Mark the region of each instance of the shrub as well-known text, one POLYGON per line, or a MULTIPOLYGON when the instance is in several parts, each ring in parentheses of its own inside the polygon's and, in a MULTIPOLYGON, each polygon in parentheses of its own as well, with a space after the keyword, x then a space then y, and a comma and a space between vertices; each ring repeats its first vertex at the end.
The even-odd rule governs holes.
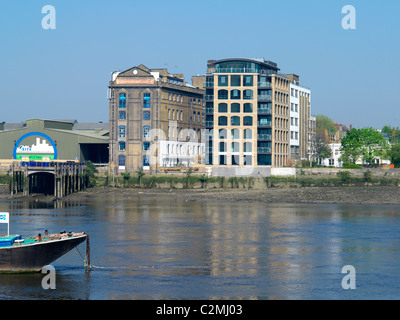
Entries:
POLYGON ((341 181, 345 182, 349 180, 351 176, 350 172, 348 171, 339 171, 338 173, 337 171, 337 176, 339 177, 341 181))
POLYGON ((369 170, 368 170, 364 172, 364 178, 367 182, 368 181, 372 180, 372 172, 369 170))
POLYGON ((356 164, 348 163, 344 163, 343 166, 344 169, 362 169, 362 166, 356 164))

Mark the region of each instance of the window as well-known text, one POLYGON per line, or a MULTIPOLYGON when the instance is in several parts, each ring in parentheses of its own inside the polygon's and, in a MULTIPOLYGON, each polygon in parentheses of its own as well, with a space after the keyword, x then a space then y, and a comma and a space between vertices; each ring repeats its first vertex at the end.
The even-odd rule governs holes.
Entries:
POLYGON ((150 101, 151 103, 150 93, 144 93, 143 100, 143 108, 150 108, 150 101))
POLYGON ((235 90, 231 90, 231 97, 229 98, 234 99, 239 99, 241 98, 241 94, 240 90, 236 90, 235 88, 235 90))
POLYGON ((119 120, 126 120, 126 112, 124 111, 119 111, 119 120))
POLYGON ((119 108, 126 108, 126 94, 124 93, 120 93, 119 98, 119 108))
POLYGON ((126 149, 126 143, 122 141, 120 141, 119 144, 119 151, 125 151, 126 149))
POLYGON ((238 103, 232 103, 231 106, 231 113, 240 113, 240 104, 238 103))
POLYGON ((150 138, 150 127, 148 126, 144 126, 143 129, 143 138, 150 138))
POLYGON ((150 166, 149 161, 149 157, 148 155, 144 155, 143 158, 143 166, 146 167, 150 166))
POLYGON ((227 117, 225 116, 222 116, 218 117, 218 125, 222 126, 226 126, 227 124, 227 117))
POLYGON ((244 155, 244 165, 247 166, 251 166, 252 164, 252 156, 250 155, 244 155))
POLYGON ((225 129, 219 129, 219 139, 227 139, 227 130, 225 129))
POLYGON ((243 152, 252 152, 252 143, 250 142, 245 142, 243 146, 244 147, 243 152))
POLYGON ((144 142, 143 145, 143 151, 146 151, 150 149, 150 142, 144 142))
POLYGON ((125 155, 119 155, 118 160, 118 165, 121 166, 125 166, 126 162, 126 158, 125 155))
POLYGON ((171 109, 168 109, 168 120, 172 119, 171 118, 171 109))
POLYGON ((144 111, 143 114, 143 120, 150 120, 150 112, 148 111, 144 111))
POLYGON ((225 165, 227 164, 226 159, 226 155, 219 155, 219 164, 221 165, 225 165))
POLYGON ((247 139, 252 139, 252 130, 250 129, 245 129, 244 132, 244 137, 242 138, 247 139))
POLYGON ((219 145, 219 151, 222 152, 227 152, 227 146, 226 142, 220 142, 219 145))
POLYGON ((119 126, 119 138, 125 138, 126 136, 126 127, 124 126, 119 126))
POLYGON ((219 90, 218 93, 218 99, 228 99, 228 91, 226 90, 219 90))
POLYGON ((334 161, 336 160, 333 159, 329 159, 329 166, 334 166, 334 161))
POLYGON ((252 126, 253 124, 253 117, 247 116, 243 118, 243 125, 246 126, 252 126))
POLYGON ((228 86, 228 76, 223 75, 219 75, 221 76, 218 76, 218 86, 228 86))
POLYGON ((245 75, 244 78, 244 84, 242 85, 247 86, 253 86, 253 76, 245 75))
POLYGON ((232 140, 236 139, 240 139, 239 138, 240 133, 238 129, 232 129, 231 132, 232 140))
POLYGON ((253 113, 253 104, 251 103, 245 103, 244 106, 244 113, 253 113))
POLYGON ((241 85, 241 76, 239 75, 232 75, 231 78, 231 87, 240 87, 241 85))
POLYGON ((239 165, 239 155, 232 155, 231 157, 232 161, 232 165, 239 165))
POLYGON ((240 117, 236 116, 232 116, 231 119, 231 125, 234 126, 240 126, 240 117))
POLYGON ((228 105, 225 103, 219 103, 218 106, 218 112, 224 113, 228 112, 228 105))
POLYGON ((243 99, 245 99, 249 100, 253 99, 253 91, 251 90, 244 90, 243 95, 243 99))
POLYGON ((231 147, 231 152, 239 152, 239 143, 237 142, 232 142, 231 147))

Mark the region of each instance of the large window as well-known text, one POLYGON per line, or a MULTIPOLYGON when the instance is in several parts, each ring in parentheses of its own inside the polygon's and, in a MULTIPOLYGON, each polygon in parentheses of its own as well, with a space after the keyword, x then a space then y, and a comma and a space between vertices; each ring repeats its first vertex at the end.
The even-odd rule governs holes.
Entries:
POLYGON ((143 166, 146 167, 150 166, 149 156, 148 155, 144 155, 143 158, 143 166))
POLYGON ((219 139, 227 139, 227 130, 225 129, 219 129, 219 139))
POLYGON ((231 125, 234 126, 240 126, 240 117, 236 116, 232 116, 231 119, 231 125))
POLYGON ((244 113, 253 113, 253 104, 251 103, 245 103, 244 106, 244 113))
POLYGON ((227 124, 227 117, 225 116, 222 116, 218 117, 218 125, 222 126, 226 126, 227 124))
POLYGON ((237 142, 232 142, 231 147, 231 152, 239 152, 239 143, 237 142))
POLYGON ((220 142, 219 145, 219 152, 227 152, 227 146, 226 142, 220 142))
POLYGON ((243 152, 252 152, 252 143, 250 142, 245 142, 243 148, 244 146, 243 152))
POLYGON ((218 112, 221 113, 227 113, 227 104, 225 103, 219 103, 218 106, 218 112))
POLYGON ((251 90, 244 90, 243 93, 243 99, 245 99, 249 100, 253 99, 253 91, 251 90))
POLYGON ((253 76, 248 75, 244 75, 246 76, 243 76, 244 80, 243 83, 244 81, 243 85, 246 86, 253 86, 253 76))
POLYGON ((246 126, 252 126, 253 124, 253 117, 249 116, 247 116, 243 118, 243 125, 246 126))
POLYGON ((219 90, 218 93, 218 99, 228 99, 228 91, 226 90, 219 90))
POLYGON ((218 86, 228 86, 228 76, 226 75, 222 75, 218 76, 218 86))
POLYGON ((231 157, 232 165, 235 166, 239 165, 239 155, 232 155, 231 157))
POLYGON ((240 99, 241 97, 241 92, 242 91, 238 90, 234 89, 236 90, 231 90, 231 99, 240 99))
POLYGON ((231 106, 231 113, 240 113, 240 104, 238 103, 232 103, 231 106))
POLYGON ((226 159, 226 155, 219 155, 219 164, 222 165, 226 165, 227 163, 226 159))
POLYGON ((232 75, 231 78, 231 87, 235 87, 233 86, 240 87, 241 85, 241 76, 239 75, 232 75))
POLYGON ((125 138, 126 136, 126 126, 119 126, 119 132, 118 137, 121 138, 125 138))
POLYGON ((144 93, 143 100, 143 108, 150 108, 151 99, 150 94, 151 93, 144 93))
POLYGON ((231 133, 232 140, 236 139, 240 139, 240 133, 239 129, 233 129, 232 128, 231 133))
POLYGON ((244 132, 244 137, 242 138, 247 139, 252 139, 252 130, 250 129, 246 129, 242 132, 244 132))
POLYGON ((120 93, 119 98, 119 108, 126 108, 126 94, 124 93, 120 93))

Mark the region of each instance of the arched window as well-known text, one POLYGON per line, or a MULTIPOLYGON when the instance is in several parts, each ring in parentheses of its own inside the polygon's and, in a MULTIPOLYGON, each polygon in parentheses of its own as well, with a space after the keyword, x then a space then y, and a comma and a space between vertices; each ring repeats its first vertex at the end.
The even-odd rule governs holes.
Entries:
POLYGON ((238 90, 234 89, 236 90, 231 90, 231 99, 239 99, 241 98, 241 94, 240 90, 238 90))
POLYGON ((232 129, 231 132, 232 139, 240 139, 240 133, 239 129, 232 129))
POLYGON ((119 108, 126 108, 126 94, 124 93, 120 93, 119 98, 119 108))
POLYGON ((218 117, 218 125, 222 126, 226 126, 227 124, 227 117, 225 116, 222 116, 218 117))
POLYGON ((231 119, 231 125, 234 126, 240 126, 240 117, 236 116, 232 116, 231 119))
POLYGON ((218 112, 221 113, 227 113, 227 104, 225 103, 219 103, 218 106, 218 112))
POLYGON ((227 139, 227 130, 225 129, 219 129, 219 139, 227 139))
POLYGON ((247 116, 243 118, 243 125, 246 126, 252 126, 253 124, 253 117, 247 116))
POLYGON ((218 99, 228 99, 228 91, 226 90, 219 90, 218 93, 218 99))
POLYGON ((244 113, 253 113, 253 104, 251 103, 245 103, 244 106, 244 113))
POLYGON ((231 106, 231 113, 240 113, 240 104, 238 103, 232 103, 231 106))
POLYGON ((252 152, 252 143, 250 142, 244 142, 243 148, 243 152, 252 152))
POLYGON ((247 90, 249 89, 243 91, 243 99, 245 99, 249 100, 253 99, 253 91, 251 90, 247 90))
POLYGON ((242 138, 247 139, 252 139, 252 130, 250 129, 245 129, 244 132, 244 137, 242 138))

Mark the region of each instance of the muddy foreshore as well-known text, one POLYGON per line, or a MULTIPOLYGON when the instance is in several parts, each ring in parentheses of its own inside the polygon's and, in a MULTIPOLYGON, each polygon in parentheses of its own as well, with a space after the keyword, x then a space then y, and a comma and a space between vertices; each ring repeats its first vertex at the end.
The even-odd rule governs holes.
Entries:
POLYGON ((153 197, 159 199, 164 197, 189 201, 205 201, 210 200, 222 202, 236 202, 234 201, 246 202, 309 204, 368 205, 400 205, 400 188, 383 186, 373 187, 356 187, 325 187, 303 188, 272 188, 264 190, 244 189, 144 189, 122 188, 112 188, 100 187, 88 189, 86 191, 73 194, 67 197, 69 200, 78 200, 81 202, 90 201, 90 199, 108 194, 116 198, 120 198, 136 196, 145 197, 153 197))
MULTIPOLYGON (((78 201, 83 204, 90 201, 92 199, 106 195, 112 195, 115 199, 135 196, 146 197, 153 197, 156 199, 166 198, 190 201, 205 201, 210 200, 222 202, 233 202, 237 201, 244 202, 308 204, 367 205, 400 205, 400 188, 388 186, 353 186, 351 187, 313 187, 291 188, 271 188, 263 190, 249 189, 150 189, 128 188, 117 188, 97 187, 88 189, 84 191, 72 194, 62 199, 68 201, 78 201)), ((0 185, 0 200, 13 199, 28 200, 39 196, 27 197, 18 196, 16 197, 10 197, 7 185, 0 185)))

